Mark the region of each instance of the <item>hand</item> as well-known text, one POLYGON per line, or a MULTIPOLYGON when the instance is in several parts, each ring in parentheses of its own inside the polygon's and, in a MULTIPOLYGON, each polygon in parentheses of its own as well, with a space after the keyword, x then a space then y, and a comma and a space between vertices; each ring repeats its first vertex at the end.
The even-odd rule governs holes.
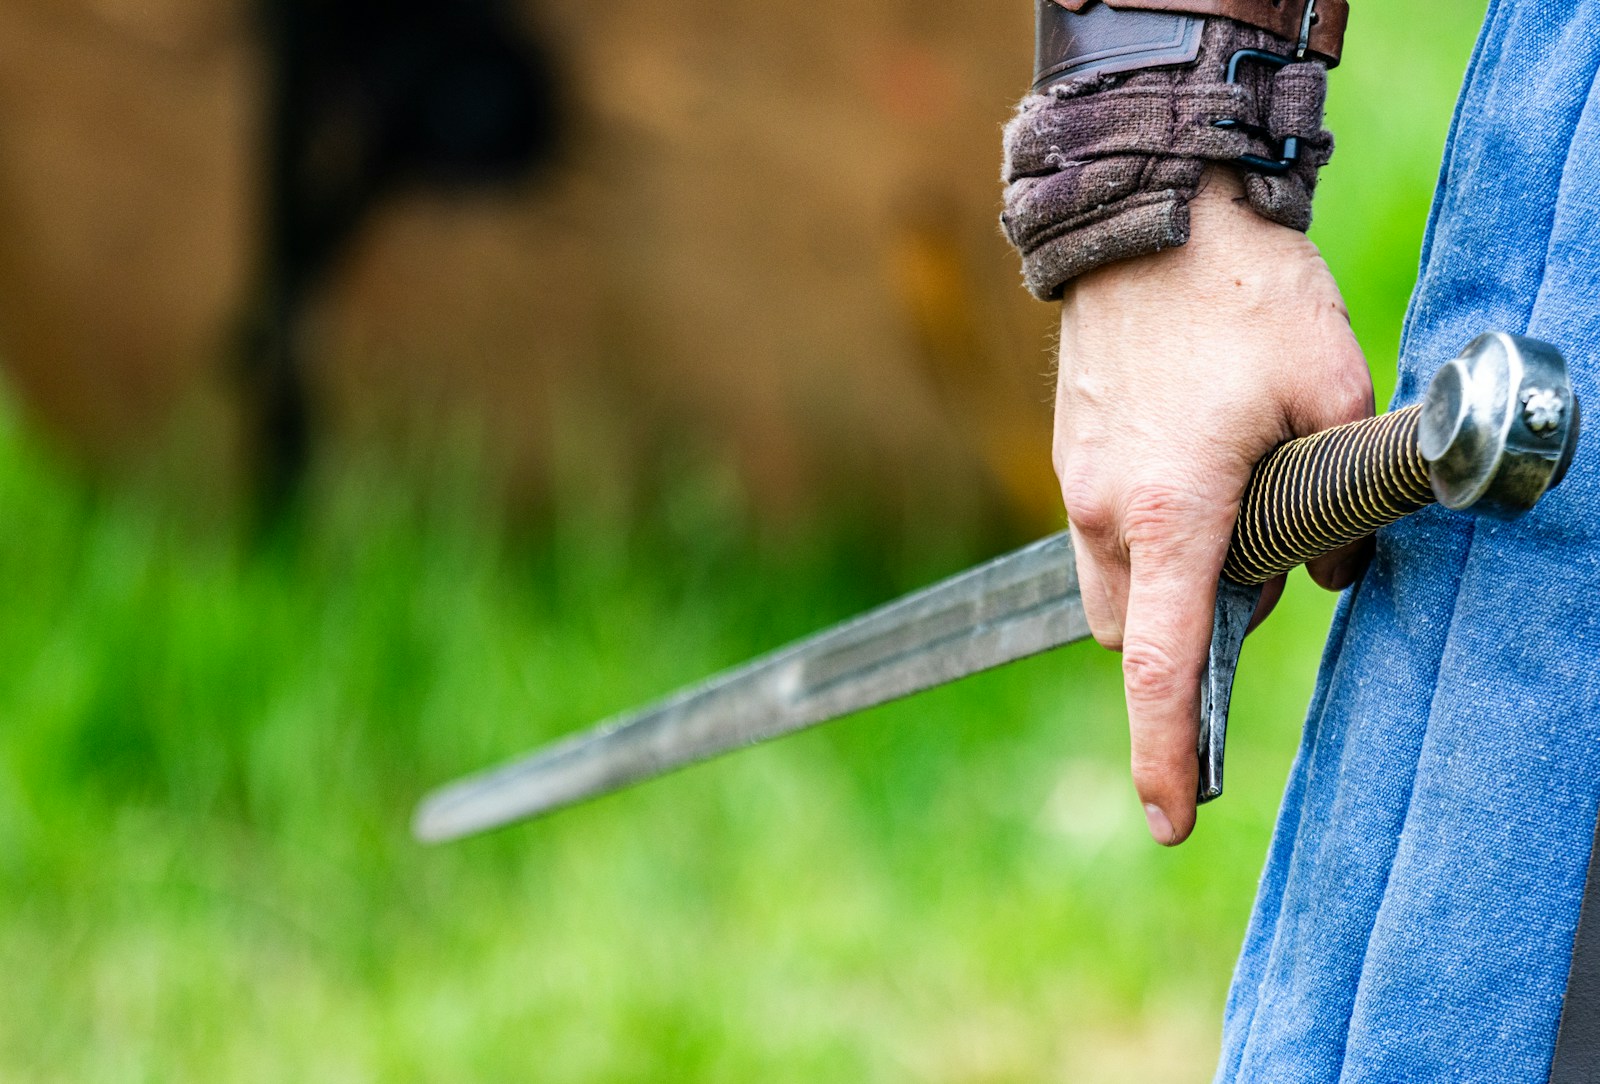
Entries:
MULTIPOLYGON (((1238 175, 1218 168, 1191 205, 1192 235, 1189 245, 1102 268, 1075 281, 1063 299, 1054 458, 1068 512, 1088 620, 1098 642, 1123 653, 1133 780, 1155 840, 1173 846, 1188 838, 1195 823, 1199 692, 1209 644, 1215 593, 1238 508, 1253 465, 1281 441, 1372 415, 1373 395, 1368 368, 1351 330, 1341 294, 1317 249, 1302 233, 1268 222, 1244 204, 1238 175)), ((1359 543, 1310 564, 1313 580, 1334 591, 1353 583, 1365 558, 1359 543)), ((1281 577, 1265 592, 1258 622, 1282 594, 1281 577)))

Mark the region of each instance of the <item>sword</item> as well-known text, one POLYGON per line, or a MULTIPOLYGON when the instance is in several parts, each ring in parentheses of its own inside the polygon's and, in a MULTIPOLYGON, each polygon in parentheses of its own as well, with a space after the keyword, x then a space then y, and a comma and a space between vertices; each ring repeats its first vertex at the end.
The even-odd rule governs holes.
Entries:
MULTIPOLYGON (((423 799, 412 822, 415 836, 426 843, 452 840, 559 809, 730 751, 781 736, 1088 637, 1071 543, 1064 531, 893 602, 500 767, 444 787, 423 799)), ((1221 795, 1228 706, 1244 634, 1265 581, 1436 502, 1458 511, 1510 520, 1529 510, 1566 475, 1579 432, 1578 406, 1562 355, 1547 343, 1493 332, 1477 339, 1435 375, 1422 404, 1285 443, 1258 463, 1245 494, 1217 593, 1211 649, 1201 692, 1199 801, 1221 795)))

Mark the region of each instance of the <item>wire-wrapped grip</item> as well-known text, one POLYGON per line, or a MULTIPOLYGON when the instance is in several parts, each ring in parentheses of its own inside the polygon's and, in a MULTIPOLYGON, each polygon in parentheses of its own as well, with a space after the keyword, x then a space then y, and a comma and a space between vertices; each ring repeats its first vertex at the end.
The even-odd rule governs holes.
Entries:
POLYGON ((1578 406, 1562 355, 1547 343, 1493 332, 1478 338, 1435 376, 1421 404, 1291 441, 1274 450, 1257 465, 1244 497, 1224 571, 1226 577, 1245 586, 1262 583, 1438 501, 1453 509, 1509 520, 1529 510, 1562 479, 1575 451, 1579 428, 1578 406))
POLYGON ((1377 529, 1435 502, 1428 465, 1419 451, 1417 437, 1422 407, 1415 406, 1285 443, 1267 456, 1257 467, 1243 501, 1224 572, 1228 578, 1245 585, 1263 583, 1306 562, 1369 535, 1377 529))

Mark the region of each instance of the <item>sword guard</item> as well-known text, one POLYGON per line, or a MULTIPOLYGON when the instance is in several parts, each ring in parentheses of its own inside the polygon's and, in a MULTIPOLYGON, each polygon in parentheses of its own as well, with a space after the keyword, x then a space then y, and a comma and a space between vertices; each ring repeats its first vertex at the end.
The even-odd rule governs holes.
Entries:
POLYGON ((1198 804, 1205 804, 1222 795, 1227 724, 1232 690, 1244 639, 1262 593, 1261 585, 1242 585, 1224 577, 1218 584, 1207 670, 1202 684, 1200 726, 1198 742, 1199 770, 1198 804))

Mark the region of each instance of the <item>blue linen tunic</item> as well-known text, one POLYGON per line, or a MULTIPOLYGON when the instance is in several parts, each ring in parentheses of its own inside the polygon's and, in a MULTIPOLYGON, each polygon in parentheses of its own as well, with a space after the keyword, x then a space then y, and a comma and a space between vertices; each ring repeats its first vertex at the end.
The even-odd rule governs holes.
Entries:
POLYGON ((1223 1084, 1366 1084, 1441 1081, 1535 1084, 1547 1079, 1600 792, 1600 94, 1600 0, 1493 0, 1470 66, 1452 128, 1403 343, 1397 406, 1416 402, 1433 372, 1479 332, 1499 328, 1548 340, 1564 350, 1592 421, 1569 478, 1527 518, 1507 526, 1432 509, 1380 533, 1376 558, 1363 580, 1341 601, 1229 999, 1218 1079, 1223 1084))

